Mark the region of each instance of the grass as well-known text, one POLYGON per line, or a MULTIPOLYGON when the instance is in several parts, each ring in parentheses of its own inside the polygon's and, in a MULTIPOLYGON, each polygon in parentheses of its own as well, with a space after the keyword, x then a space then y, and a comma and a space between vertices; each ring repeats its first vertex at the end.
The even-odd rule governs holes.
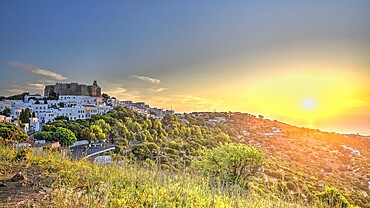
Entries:
POLYGON ((32 151, 20 156, 18 151, 4 147, 0 147, 0 168, 4 170, 3 175, 11 174, 11 170, 5 168, 10 166, 16 169, 32 170, 41 174, 43 180, 36 184, 34 189, 39 189, 45 186, 51 188, 51 192, 37 204, 37 206, 64 207, 305 207, 303 202, 287 201, 286 197, 262 194, 251 189, 247 190, 236 184, 227 184, 213 181, 206 177, 199 175, 191 169, 178 172, 171 172, 167 170, 162 170, 156 165, 148 167, 142 163, 129 161, 102 166, 83 160, 75 161, 63 156, 58 152, 46 151, 40 152, 32 151))

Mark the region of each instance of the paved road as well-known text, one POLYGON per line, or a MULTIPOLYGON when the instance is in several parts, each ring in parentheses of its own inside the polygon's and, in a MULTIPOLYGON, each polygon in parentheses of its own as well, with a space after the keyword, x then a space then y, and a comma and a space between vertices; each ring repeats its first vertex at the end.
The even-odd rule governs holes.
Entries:
POLYGON ((107 144, 104 146, 100 144, 96 144, 96 146, 91 146, 90 148, 88 144, 86 145, 82 145, 71 147, 70 146, 70 150, 74 158, 80 158, 93 154, 97 152, 102 151, 106 149, 108 149, 112 147, 115 147, 115 145, 111 144, 107 144))

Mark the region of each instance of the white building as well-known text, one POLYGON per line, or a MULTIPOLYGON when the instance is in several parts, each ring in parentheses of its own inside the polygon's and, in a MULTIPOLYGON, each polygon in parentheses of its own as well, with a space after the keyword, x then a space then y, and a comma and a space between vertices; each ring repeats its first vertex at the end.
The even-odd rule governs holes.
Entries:
POLYGON ((3 116, 5 115, 0 115, 0 122, 6 122, 11 123, 12 119, 11 117, 3 116))
POLYGON ((69 120, 86 119, 86 112, 85 107, 81 105, 76 105, 78 106, 74 106, 65 108, 59 108, 56 112, 57 116, 65 116, 69 118, 69 120))
POLYGON ((30 120, 30 127, 33 131, 37 132, 41 130, 40 127, 40 123, 38 118, 36 117, 31 117, 30 120))
POLYGON ((98 114, 98 108, 94 105, 83 105, 84 109, 85 107, 86 116, 87 120, 89 118, 91 118, 91 116, 98 114))
POLYGON ((7 100, 2 100, 4 101, 0 101, 0 112, 3 112, 6 108, 11 109, 12 106, 11 101, 7 100))
POLYGON ((31 101, 29 100, 42 100, 39 102, 43 102, 43 100, 45 97, 38 94, 34 94, 36 95, 25 95, 24 99, 24 103, 27 103, 31 101))
POLYGON ((97 105, 99 102, 99 98, 95 97, 85 96, 66 95, 61 95, 58 100, 59 102, 63 102, 65 105, 66 108, 69 104, 70 106, 73 105, 90 104, 92 104, 97 105))
POLYGON ((42 123, 45 123, 50 121, 54 121, 55 117, 57 117, 57 115, 58 109, 50 109, 45 112, 41 113, 38 114, 39 121, 42 123))
POLYGON ((44 113, 49 110, 49 108, 48 104, 32 104, 31 103, 30 108, 32 114, 34 112, 36 116, 39 116, 40 113, 44 113))

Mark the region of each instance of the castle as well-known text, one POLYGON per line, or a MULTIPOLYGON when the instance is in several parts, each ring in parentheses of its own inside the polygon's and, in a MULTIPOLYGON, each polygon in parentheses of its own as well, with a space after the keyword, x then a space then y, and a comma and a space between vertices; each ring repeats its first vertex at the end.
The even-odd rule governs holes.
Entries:
POLYGON ((58 95, 67 95, 86 96, 97 97, 101 97, 101 88, 98 86, 97 81, 94 81, 92 85, 86 85, 75 83, 56 83, 55 85, 51 85, 45 86, 44 95, 45 96, 51 96, 51 95, 56 93, 58 95))

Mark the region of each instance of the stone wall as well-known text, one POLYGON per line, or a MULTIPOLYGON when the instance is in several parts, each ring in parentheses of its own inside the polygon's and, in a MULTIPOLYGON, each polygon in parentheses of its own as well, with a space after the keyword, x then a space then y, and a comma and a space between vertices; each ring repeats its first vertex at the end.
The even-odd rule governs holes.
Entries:
POLYGON ((69 95, 84 96, 101 97, 101 88, 98 86, 96 81, 94 81, 93 85, 86 85, 75 83, 57 83, 54 85, 50 85, 46 86, 45 85, 44 96, 48 96, 53 92, 58 93, 58 95, 69 95))

